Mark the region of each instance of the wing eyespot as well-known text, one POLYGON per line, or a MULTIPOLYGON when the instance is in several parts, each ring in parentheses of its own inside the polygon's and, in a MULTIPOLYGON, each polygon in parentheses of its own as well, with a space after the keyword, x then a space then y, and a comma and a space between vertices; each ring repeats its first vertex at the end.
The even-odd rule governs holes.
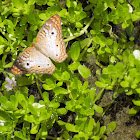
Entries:
POLYGON ((40 67, 39 65, 38 67, 40 67))
POLYGON ((27 63, 27 66, 29 66, 29 63, 27 63))
POLYGON ((58 54, 55 55, 58 56, 58 54))
POLYGON ((50 65, 48 64, 47 64, 48 66, 50 65))
POLYGON ((58 47, 58 45, 55 46, 58 47))
POLYGON ((50 33, 53 35, 54 33, 55 32, 50 33))

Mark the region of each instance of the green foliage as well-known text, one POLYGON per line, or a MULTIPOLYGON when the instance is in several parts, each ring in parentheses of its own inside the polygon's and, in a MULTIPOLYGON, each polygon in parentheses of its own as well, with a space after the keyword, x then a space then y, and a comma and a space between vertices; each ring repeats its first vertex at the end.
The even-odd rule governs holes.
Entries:
POLYGON ((136 136, 139 140, 140 136, 140 131, 137 131, 136 134, 136 136))
MULTIPOLYGON (((131 102, 135 105, 129 110, 129 115, 133 116, 140 112, 140 65, 139 54, 137 57, 133 55, 134 45, 134 22, 138 20, 140 16, 139 12, 140 2, 132 0, 129 4, 126 0, 113 1, 105 0, 89 0, 86 4, 85 1, 69 0, 65 1, 45 0, 22 0, 2 1, 0 0, 0 30, 1 34, 0 39, 0 53, 1 57, 0 64, 0 71, 3 76, 12 78, 12 74, 7 72, 7 68, 11 68, 12 65, 18 54, 24 50, 27 47, 31 46, 31 42, 35 42, 38 31, 49 17, 55 14, 59 14, 62 20, 63 37, 67 47, 68 58, 65 62, 57 64, 55 62, 56 70, 52 75, 45 75, 27 74, 20 77, 16 77, 17 85, 15 88, 13 83, 8 82, 13 90, 7 91, 6 86, 7 82, 2 79, 1 81, 0 98, 0 139, 32 139, 32 135, 36 139, 54 139, 50 136, 50 132, 57 126, 60 131, 59 135, 61 139, 91 139, 96 140, 103 139, 107 139, 107 135, 116 129, 116 123, 113 121, 106 126, 101 125, 100 121, 106 112, 96 101, 101 99, 104 90, 108 91, 112 90, 114 92, 113 97, 116 98, 124 92, 127 96, 133 95, 134 99, 131 102), (93 73, 87 60, 90 56, 94 56, 93 63, 95 69, 94 74, 99 79, 95 81, 96 87, 89 85, 88 78, 92 78, 93 73), (62 118, 68 118, 74 114, 74 118, 66 120, 62 118), (36 88, 38 89, 37 94, 40 98, 35 98, 36 92, 36 88), (116 32, 113 30, 114 26, 119 27, 116 32), (100 114, 101 118, 96 117, 96 113, 100 114), (100 91, 95 89, 98 87, 100 91), (95 66, 95 62, 98 67, 95 66)), ((136 137, 140 139, 140 131, 137 130, 136 137)))

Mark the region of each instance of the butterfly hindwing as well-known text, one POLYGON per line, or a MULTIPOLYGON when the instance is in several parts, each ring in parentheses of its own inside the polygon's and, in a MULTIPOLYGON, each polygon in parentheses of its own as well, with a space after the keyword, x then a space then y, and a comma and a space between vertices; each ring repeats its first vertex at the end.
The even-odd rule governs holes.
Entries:
POLYGON ((15 61, 11 69, 11 72, 16 75, 19 75, 27 73, 31 73, 44 74, 44 73, 51 74, 54 72, 55 68, 54 64, 52 63, 50 59, 41 53, 34 47, 30 47, 26 49, 18 56, 18 57, 15 61))

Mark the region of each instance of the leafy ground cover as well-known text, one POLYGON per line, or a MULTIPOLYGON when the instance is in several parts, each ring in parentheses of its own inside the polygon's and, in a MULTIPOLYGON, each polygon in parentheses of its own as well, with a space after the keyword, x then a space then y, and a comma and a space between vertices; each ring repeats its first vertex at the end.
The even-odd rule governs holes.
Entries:
POLYGON ((0 58, 0 82, 1 86, 0 91, 0 139, 21 139, 25 140, 36 139, 36 140, 43 139, 91 139, 95 140, 104 139, 135 139, 140 138, 140 120, 139 116, 140 106, 140 70, 139 33, 140 1, 133 0, 129 1, 123 0, 116 0, 112 1, 106 0, 91 0, 87 1, 69 0, 64 1, 44 0, 6 0, 4 1, 0 0, 0 58), (68 59, 64 62, 59 64, 55 63, 56 69, 52 75, 43 74, 45 75, 28 74, 17 77, 10 73, 10 69, 14 61, 21 52, 26 48, 31 46, 31 42, 35 42, 37 33, 47 19, 55 14, 59 14, 62 20, 63 37, 67 47, 68 59))

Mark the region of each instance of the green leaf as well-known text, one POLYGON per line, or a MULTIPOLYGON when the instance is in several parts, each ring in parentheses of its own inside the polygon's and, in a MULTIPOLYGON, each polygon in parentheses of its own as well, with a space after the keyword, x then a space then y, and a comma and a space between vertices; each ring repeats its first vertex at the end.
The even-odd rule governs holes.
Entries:
POLYGON ((111 9, 115 9, 115 7, 113 1, 107 0, 105 1, 109 8, 110 7, 111 9))
POLYGON ((78 28, 84 27, 82 26, 84 25, 80 22, 76 22, 76 25, 74 25, 78 28))
POLYGON ((46 79, 46 84, 43 84, 43 88, 46 90, 51 90, 55 88, 56 86, 56 85, 52 79, 46 79))
POLYGON ((43 98, 45 102, 45 103, 49 104, 50 100, 49 102, 49 96, 48 92, 43 92, 43 98))
MULTIPOLYGON (((0 111, 0 119, 2 123, 3 121, 6 122, 10 122, 11 120, 9 114, 3 111, 0 111)), ((0 132, 2 132, 1 130, 0 132)), ((12 126, 12 123, 11 124, 12 126)))
POLYGON ((66 0, 66 4, 69 9, 71 4, 70 0, 66 0))
POLYGON ((62 9, 59 13, 60 17, 64 17, 67 13, 67 10, 66 9, 62 9))
POLYGON ((36 121, 33 116, 34 115, 27 114, 24 116, 24 120, 31 123, 37 122, 36 121))
POLYGON ((51 90, 55 88, 55 84, 53 85, 51 85, 43 84, 43 88, 46 90, 51 90))
POLYGON ((80 45, 82 49, 89 43, 90 39, 91 38, 87 38, 85 39, 81 41, 80 40, 80 45))
POLYGON ((106 130, 106 126, 102 126, 100 129, 99 135, 100 137, 104 134, 106 130))
POLYGON ((13 62, 11 62, 3 66, 5 68, 11 68, 13 64, 13 62))
POLYGON ((98 36, 97 34, 94 38, 93 36, 93 41, 98 44, 99 44, 103 47, 105 47, 105 39, 100 33, 98 36))
POLYGON ((89 92, 89 96, 92 102, 94 101, 95 96, 96 88, 94 88, 92 87, 89 92))
POLYGON ((21 139, 24 139, 24 137, 22 133, 20 132, 22 131, 15 131, 14 134, 15 136, 21 139))
POLYGON ((73 61, 75 61, 79 58, 80 52, 80 43, 77 41, 75 41, 72 45, 70 51, 71 57, 73 61))
POLYGON ((40 124, 33 124, 32 122, 32 127, 30 131, 31 134, 36 134, 37 133, 40 126, 40 124))
POLYGON ((17 82, 19 86, 31 85, 32 84, 36 82, 30 77, 29 77, 22 76, 18 78, 17 82))
MULTIPOLYGON (((105 42, 106 42, 106 45, 112 45, 113 43, 113 39, 107 38, 105 42)), ((109 50, 110 53, 112 50, 109 50)))
MULTIPOLYGON (((45 107, 45 106, 39 109, 40 111, 37 112, 40 114, 39 122, 44 121, 50 119, 52 115, 52 111, 48 111, 45 107)), ((47 107, 49 107, 48 105, 47 107)), ((54 108, 54 107, 53 106, 53 108, 54 108)), ((36 122, 37 122, 37 121, 36 120, 36 122)))
POLYGON ((27 96, 28 92, 28 88, 26 87, 20 87, 20 91, 22 94, 26 94, 27 96))
POLYGON ((113 54, 116 55, 118 54, 118 46, 117 42, 114 42, 113 47, 113 54))
POLYGON ((66 123, 66 122, 59 120, 56 122, 61 126, 65 125, 66 123))
POLYGON ((53 92, 55 93, 55 97, 56 96, 60 94, 67 94, 69 92, 67 90, 61 87, 57 87, 53 89, 53 92))
POLYGON ((123 81, 119 84, 123 87, 129 87, 129 82, 127 81, 123 81))
POLYGON ((78 69, 78 68, 80 64, 79 62, 74 62, 68 66, 69 69, 73 71, 77 69, 78 69))
POLYGON ((139 140, 140 138, 140 131, 137 131, 136 134, 136 136, 139 140))
POLYGON ((18 105, 18 101, 14 95, 11 95, 10 98, 11 104, 12 102, 13 110, 16 110, 18 105))
POLYGON ((71 139, 71 137, 67 131, 65 131, 62 133, 62 137, 66 140, 71 139))
POLYGON ((90 118, 88 125, 88 131, 92 131, 94 127, 95 123, 95 120, 92 118, 90 118))
POLYGON ((123 63, 119 62, 115 65, 116 70, 115 70, 117 73, 118 77, 121 77, 124 71, 124 68, 123 63))
POLYGON ((39 103, 34 103, 35 105, 28 104, 28 108, 31 113, 31 114, 36 115, 37 115, 38 110, 36 109, 39 107, 37 107, 39 103))
POLYGON ((47 19, 47 17, 46 13, 41 13, 39 16, 40 19, 42 20, 47 19))
POLYGON ((40 21, 39 16, 37 13, 32 13, 32 16, 28 15, 25 17, 28 19, 28 23, 32 24, 36 24, 40 21))
POLYGON ((48 134, 46 123, 42 123, 41 128, 39 132, 42 139, 46 139, 48 134))
POLYGON ((2 0, 0 0, 0 13, 2 10, 2 0))
POLYGON ((140 106, 140 99, 138 100, 133 99, 132 101, 136 106, 140 106))
POLYGON ((4 96, 1 96, 0 99, 0 103, 4 105, 5 106, 6 106, 6 102, 9 100, 4 96))
POLYGON ((107 87, 109 85, 104 83, 103 83, 99 81, 97 81, 95 82, 96 86, 103 88, 107 87))
POLYGON ((88 78, 90 74, 90 70, 84 66, 83 65, 79 65, 78 70, 82 77, 84 78, 88 78))
POLYGON ((64 108, 58 108, 57 111, 57 113, 61 115, 65 115, 67 112, 68 111, 64 108))
POLYGON ((18 101, 25 110, 27 107, 27 102, 23 94, 18 94, 17 99, 18 101))
POLYGON ((135 60, 134 55, 129 55, 129 60, 130 66, 134 67, 135 60))
POLYGON ((33 95, 30 95, 29 98, 28 102, 29 104, 33 104, 35 99, 33 95))
MULTIPOLYGON (((129 90, 131 91, 126 92, 126 96, 127 95, 129 96, 133 94, 133 90, 129 90)), ((139 91, 140 91, 140 90, 139 89, 139 91)))
POLYGON ((106 47, 105 50, 107 53, 111 53, 113 51, 108 47, 106 47))
POLYGON ((70 77, 70 74, 66 71, 62 73, 62 77, 63 81, 68 81, 70 77))
POLYGON ((12 0, 12 2, 16 8, 20 9, 24 6, 25 0, 12 0))
POLYGON ((38 30, 37 29, 38 26, 36 25, 31 25, 30 28, 31 32, 32 31, 38 30))
POLYGON ((92 136, 91 139, 96 140, 100 140, 100 137, 98 136, 92 136))
POLYGON ((1 36, 0 37, 0 44, 1 44, 0 48, 3 48, 4 46, 4 44, 3 43, 7 41, 1 36))
MULTIPOLYGON (((4 126, 0 125, 0 132, 2 133, 8 131, 9 131, 9 127, 7 130, 7 126, 4 126)), ((6 138, 1 136, 1 138, 0 136, 1 140, 6 140, 4 139, 6 138)), ((1 122, 1 124, 2 124, 2 123, 1 122)))
POLYGON ((32 5, 37 1, 35 0, 29 0, 28 3, 28 5, 32 5))
POLYGON ((136 87, 134 88, 137 91, 137 93, 140 93, 140 87, 136 85, 136 87), (136 87, 137 87, 137 88, 136 87))
POLYGON ((94 115, 94 107, 90 107, 90 109, 88 106, 88 109, 86 105, 86 107, 84 106, 81 107, 81 106, 78 107, 82 109, 80 109, 80 114, 87 115, 85 116, 90 116, 94 115))
POLYGON ((36 3, 41 6, 41 5, 45 5, 47 2, 47 0, 42 0, 44 1, 40 0, 37 0, 36 3))
POLYGON ((69 124, 71 123, 66 123, 66 125, 65 125, 67 130, 71 132, 78 132, 78 131, 75 126, 76 125, 69 124))
POLYGON ((123 53, 123 61, 126 65, 127 63, 129 59, 128 60, 130 53, 130 51, 129 50, 125 50, 123 53))
POLYGON ((85 11, 89 11, 93 6, 94 8, 94 4, 88 4, 84 9, 85 11))
POLYGON ((73 112, 75 111, 75 108, 76 104, 74 100, 71 100, 66 102, 66 107, 64 107, 68 110, 69 110, 73 112))
POLYGON ((107 134, 109 134, 113 131, 114 131, 116 127, 116 124, 113 120, 108 126, 106 132, 107 130, 107 134))
POLYGON ((95 103, 94 106, 94 108, 96 112, 101 113, 103 112, 103 108, 99 106, 98 107, 95 103))
POLYGON ((55 108, 57 108, 61 105, 60 104, 59 102, 55 102, 55 100, 52 100, 49 105, 49 107, 57 109, 55 108))
POLYGON ((85 81, 83 85, 83 90, 86 90, 88 87, 88 81, 85 81))
POLYGON ((132 107, 129 111, 129 115, 133 116, 137 114, 140 110, 140 107, 139 106, 136 106, 132 107))
POLYGON ((0 45, 0 55, 3 54, 4 46, 5 45, 0 45))

